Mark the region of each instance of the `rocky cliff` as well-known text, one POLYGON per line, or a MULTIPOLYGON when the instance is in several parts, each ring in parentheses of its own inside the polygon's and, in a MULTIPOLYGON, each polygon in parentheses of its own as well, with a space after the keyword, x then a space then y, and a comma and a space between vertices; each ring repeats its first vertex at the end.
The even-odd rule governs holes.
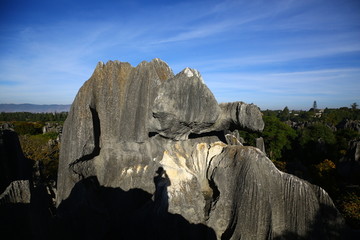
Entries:
POLYGON ((80 89, 72 105, 63 129, 58 178, 58 236, 73 238, 84 237, 91 239, 191 239, 327 239, 339 238, 344 222, 325 191, 294 176, 280 172, 261 150, 243 146, 231 132, 242 127, 260 132, 265 126, 257 106, 240 102, 218 104, 212 93, 207 87, 198 71, 188 68, 175 75, 166 63, 158 59, 142 63, 135 68, 128 63, 113 61, 98 64, 92 76, 80 89))

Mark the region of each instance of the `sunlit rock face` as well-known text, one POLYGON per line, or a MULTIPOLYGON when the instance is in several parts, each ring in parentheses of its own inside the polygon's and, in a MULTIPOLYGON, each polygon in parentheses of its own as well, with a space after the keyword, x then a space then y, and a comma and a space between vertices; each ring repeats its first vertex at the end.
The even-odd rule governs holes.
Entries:
POLYGON ((279 172, 262 151, 256 148, 243 146, 235 135, 227 134, 235 129, 246 128, 261 132, 265 126, 257 105, 240 102, 218 104, 197 70, 187 68, 175 75, 166 63, 158 59, 149 62, 142 62, 136 67, 119 61, 99 63, 90 79, 80 89, 73 103, 68 117, 64 125, 59 165, 57 202, 60 227, 64 236, 85 236, 91 239, 118 237, 128 239, 154 239, 287 239, 291 237, 301 239, 332 239, 339 236, 342 226, 342 219, 325 191, 294 176, 279 172))

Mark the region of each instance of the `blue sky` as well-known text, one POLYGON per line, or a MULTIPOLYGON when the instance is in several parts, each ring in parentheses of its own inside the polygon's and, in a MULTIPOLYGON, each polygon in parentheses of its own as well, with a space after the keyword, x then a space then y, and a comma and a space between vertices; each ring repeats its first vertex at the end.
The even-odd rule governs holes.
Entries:
POLYGON ((318 108, 348 106, 356 101, 360 106, 360 0, 255 0, 226 1, 222 0, 192 1, 94 1, 54 0, 50 1, 26 0, 0 0, 0 103, 67 104, 71 104, 78 90, 91 75, 98 61, 118 60, 128 62, 135 66, 144 60, 149 61, 154 58, 161 58, 177 73, 187 66, 199 70, 208 86, 212 91, 219 102, 242 101, 256 104, 262 109, 282 109, 287 106, 291 109, 309 109, 316 100, 318 108))

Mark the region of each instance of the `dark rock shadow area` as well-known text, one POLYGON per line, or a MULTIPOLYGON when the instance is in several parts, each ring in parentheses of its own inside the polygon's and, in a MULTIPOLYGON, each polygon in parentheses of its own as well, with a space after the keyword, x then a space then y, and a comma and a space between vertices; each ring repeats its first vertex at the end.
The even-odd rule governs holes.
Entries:
MULTIPOLYGON (((180 215, 168 213, 167 209, 159 211, 159 202, 152 200, 152 194, 140 189, 132 189, 125 191, 119 188, 113 188, 100 186, 97 177, 89 177, 78 182, 72 190, 70 195, 66 200, 62 201, 57 210, 58 214, 53 223, 54 228, 52 232, 55 239, 162 239, 216 239, 215 232, 210 228, 202 224, 192 224, 180 215)), ((164 202, 166 207, 168 203, 164 202)))

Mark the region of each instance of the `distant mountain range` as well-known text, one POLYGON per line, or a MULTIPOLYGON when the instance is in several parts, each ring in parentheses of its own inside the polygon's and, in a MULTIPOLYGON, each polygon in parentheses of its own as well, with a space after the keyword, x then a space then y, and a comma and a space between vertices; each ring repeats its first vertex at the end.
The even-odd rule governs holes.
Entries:
POLYGON ((53 104, 47 105, 27 104, 0 104, 0 112, 28 112, 37 113, 56 112, 67 112, 71 109, 70 108, 71 105, 63 105, 53 104))

